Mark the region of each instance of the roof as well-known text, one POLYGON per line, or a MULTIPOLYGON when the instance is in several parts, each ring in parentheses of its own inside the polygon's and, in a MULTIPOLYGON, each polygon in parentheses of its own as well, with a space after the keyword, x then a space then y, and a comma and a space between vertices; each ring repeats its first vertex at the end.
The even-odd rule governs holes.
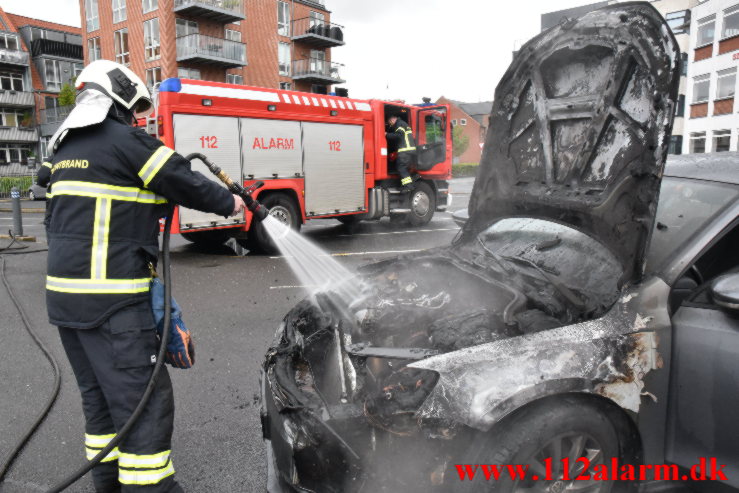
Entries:
POLYGON ((718 153, 672 155, 668 156, 664 172, 665 176, 704 180, 739 185, 739 175, 737 168, 739 161, 739 152, 716 152, 718 153))
POLYGON ((27 25, 33 26, 46 29, 51 29, 81 35, 82 33, 81 28, 32 18, 10 13, 6 13, 8 17, 17 29, 27 25))
POLYGON ((463 111, 471 116, 489 115, 492 110, 493 102, 491 101, 472 103, 467 103, 458 101, 450 100, 453 103, 463 111))

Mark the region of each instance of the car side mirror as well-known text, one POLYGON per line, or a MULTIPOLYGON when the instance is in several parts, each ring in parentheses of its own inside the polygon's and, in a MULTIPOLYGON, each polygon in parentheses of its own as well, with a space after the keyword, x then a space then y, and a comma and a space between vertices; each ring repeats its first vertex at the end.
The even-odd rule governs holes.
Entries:
POLYGON ((739 315, 739 272, 720 276, 713 281, 711 285, 711 295, 715 304, 725 311, 735 315, 739 315))

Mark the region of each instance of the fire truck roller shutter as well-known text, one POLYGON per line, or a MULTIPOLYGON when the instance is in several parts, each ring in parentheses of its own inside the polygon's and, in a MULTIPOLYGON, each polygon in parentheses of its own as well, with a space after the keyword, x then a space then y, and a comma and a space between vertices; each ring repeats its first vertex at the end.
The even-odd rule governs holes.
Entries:
POLYGON ((242 149, 244 168, 244 178, 251 179, 279 178, 292 178, 303 173, 301 142, 301 129, 300 122, 262 119, 242 118, 241 124, 242 149))
POLYGON ((365 181, 363 157, 363 128, 358 125, 311 123, 303 122, 303 144, 305 183, 305 207, 307 215, 315 216, 362 210, 365 206, 365 181))
MULTIPOLYGON (((214 116, 177 114, 173 117, 175 148, 178 153, 185 155, 195 152, 204 154, 234 179, 242 179, 241 154, 239 147, 239 118, 214 116)), ((179 207, 180 228, 186 230, 243 223, 243 217, 227 218, 190 209, 179 207)), ((213 181, 220 182, 207 168, 201 161, 195 160, 192 164, 192 169, 201 173, 213 181)))

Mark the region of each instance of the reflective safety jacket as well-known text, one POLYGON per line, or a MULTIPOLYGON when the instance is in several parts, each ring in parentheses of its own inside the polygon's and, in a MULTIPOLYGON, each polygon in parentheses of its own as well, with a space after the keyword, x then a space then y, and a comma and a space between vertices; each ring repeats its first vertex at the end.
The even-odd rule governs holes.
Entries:
POLYGON ((398 153, 405 152, 416 152, 416 144, 411 129, 407 123, 401 119, 398 118, 387 134, 387 138, 396 142, 398 147, 397 151, 398 153))
POLYGON ((150 277, 149 263, 156 263, 158 248, 159 219, 169 212, 168 201, 203 211, 226 216, 233 211, 234 199, 228 190, 191 169, 190 162, 141 130, 125 125, 109 115, 101 124, 72 130, 49 162, 43 164, 39 173, 39 185, 50 185, 45 223, 49 250, 46 286, 49 321, 55 325, 76 328, 92 328, 98 326, 117 310, 125 306, 148 299, 150 277))

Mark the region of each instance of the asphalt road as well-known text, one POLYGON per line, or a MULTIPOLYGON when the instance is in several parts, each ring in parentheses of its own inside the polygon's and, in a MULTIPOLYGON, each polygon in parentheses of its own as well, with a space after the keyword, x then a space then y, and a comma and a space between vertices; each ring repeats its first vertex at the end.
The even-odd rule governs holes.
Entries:
MULTIPOLYGON (((197 365, 188 371, 170 369, 175 389, 176 411, 173 456, 178 479, 186 491, 251 492, 264 490, 266 470, 259 420, 258 395, 258 371, 265 352, 283 315, 305 295, 282 257, 239 255, 226 247, 203 250, 177 237, 172 240, 173 293, 185 312, 183 317, 197 340, 197 365)), ((44 299, 45 252, 24 255, 5 256, 7 276, 39 335, 58 360, 62 370, 62 389, 55 407, 14 466, 0 492, 41 492, 84 462, 82 413, 79 394, 55 329, 47 323, 44 299)), ((467 206, 473 178, 453 179, 454 202, 449 212, 437 213, 431 223, 421 228, 397 227, 385 219, 348 228, 333 220, 314 221, 305 226, 302 233, 350 268, 405 252, 447 245, 458 232, 450 213, 467 206)), ((0 362, 0 456, 4 458, 10 448, 37 415, 50 390, 53 381, 49 365, 31 341, 5 291, 0 286, 0 347, 3 353, 0 362)), ((37 236, 40 242, 33 248, 44 247, 43 213, 24 213, 24 234, 37 236)), ((12 223, 12 214, 0 211, 0 232, 5 233, 12 223)), ((88 477, 67 490, 82 492, 94 491, 88 477)), ((24 202, 24 208, 43 208, 43 202, 24 202)), ((0 209, 10 205, 0 202, 0 209)))

